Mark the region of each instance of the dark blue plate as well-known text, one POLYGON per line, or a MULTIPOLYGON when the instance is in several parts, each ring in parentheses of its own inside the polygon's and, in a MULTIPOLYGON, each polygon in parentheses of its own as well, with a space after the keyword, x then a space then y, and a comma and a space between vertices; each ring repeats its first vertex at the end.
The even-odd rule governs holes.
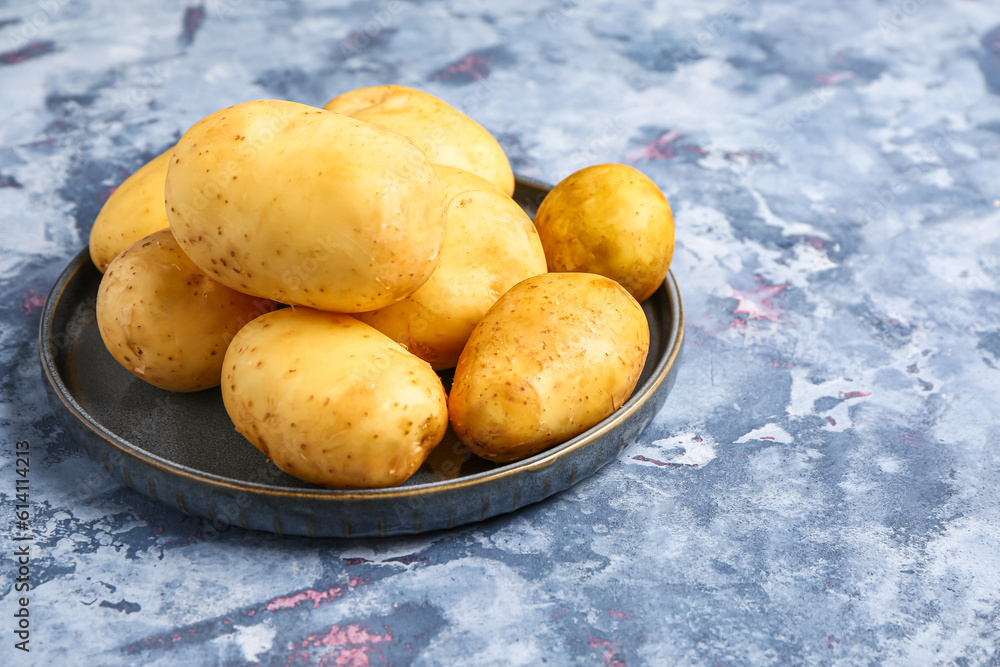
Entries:
MULTIPOLYGON (((471 523, 511 511, 564 490, 611 461, 648 426, 673 386, 683 335, 683 313, 680 295, 671 273, 659 290, 642 304, 650 325, 651 347, 639 384, 628 402, 609 418, 577 437, 523 461, 497 465, 471 455, 450 432, 421 469, 402 486, 391 489, 352 491, 326 490, 284 474, 236 432, 224 408, 219 388, 188 394, 171 393, 146 384, 120 367, 105 349, 96 325, 95 300, 101 277, 84 248, 73 260, 53 286, 43 313, 40 332, 40 353, 50 404, 74 440, 108 472, 136 490, 191 515, 205 517, 219 528, 230 525, 288 534, 341 537, 418 533, 471 523)), ((532 218, 549 187, 520 177, 514 196, 532 218)))

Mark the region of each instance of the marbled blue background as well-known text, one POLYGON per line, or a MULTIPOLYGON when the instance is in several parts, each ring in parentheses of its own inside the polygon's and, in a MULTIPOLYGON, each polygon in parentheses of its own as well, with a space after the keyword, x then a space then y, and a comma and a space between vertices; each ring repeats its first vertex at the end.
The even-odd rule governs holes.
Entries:
POLYGON ((994 0, 614 2, 517 1, 339 3, 38 0, 0 3, 0 448, 1 664, 58 665, 709 664, 1000 664, 1000 8, 994 0), (500 138, 517 172, 555 182, 583 165, 622 160, 647 172, 666 192, 676 214, 678 244, 673 269, 685 297, 688 340, 676 388, 652 426, 608 468, 551 500, 476 526, 409 539, 330 541, 290 538, 231 529, 219 534, 110 480, 67 439, 46 404, 36 355, 39 312, 51 283, 85 241, 95 215, 115 185, 204 115, 244 99, 281 97, 318 105, 346 89, 380 82, 421 86, 467 111, 500 138), (30 439, 34 542, 30 655, 13 650, 13 442, 30 439))

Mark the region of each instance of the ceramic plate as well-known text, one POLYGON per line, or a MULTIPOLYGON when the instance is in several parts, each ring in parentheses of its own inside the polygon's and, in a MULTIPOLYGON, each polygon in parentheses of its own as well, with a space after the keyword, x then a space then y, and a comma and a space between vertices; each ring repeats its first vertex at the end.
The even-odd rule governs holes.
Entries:
MULTIPOLYGON (((495 465, 472 455, 450 433, 420 470, 402 486, 392 489, 352 491, 325 490, 282 473, 235 430, 225 411, 219 389, 179 395, 149 386, 121 368, 104 348, 95 320, 96 295, 101 277, 84 249, 76 256, 55 283, 44 309, 40 333, 40 355, 51 406, 75 441, 109 473, 137 491, 188 514, 204 517, 217 528, 232 525, 284 534, 341 537, 418 533, 476 522, 543 500, 597 471, 637 438, 660 408, 673 384, 683 335, 683 314, 680 296, 672 274, 643 306, 650 324, 651 347, 639 384, 629 401, 614 414, 582 435, 521 462, 495 465)), ((532 217, 549 186, 526 179, 518 179, 515 198, 532 217)))

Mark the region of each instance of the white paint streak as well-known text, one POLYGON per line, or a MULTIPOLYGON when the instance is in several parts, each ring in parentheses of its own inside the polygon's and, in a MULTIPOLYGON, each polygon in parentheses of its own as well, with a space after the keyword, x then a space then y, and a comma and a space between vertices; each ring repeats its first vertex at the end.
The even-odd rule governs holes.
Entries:
POLYGON ((634 446, 627 449, 621 456, 628 464, 648 465, 653 466, 665 463, 674 465, 697 466, 704 466, 716 458, 716 448, 717 444, 711 436, 698 432, 680 432, 669 438, 655 440, 650 445, 634 446), (641 456, 653 461, 635 460, 635 456, 641 456))
POLYGON ((276 629, 264 623, 237 627, 234 640, 241 649, 246 660, 252 662, 257 662, 261 653, 265 652, 272 647, 276 634, 276 629))
POLYGON ((875 463, 884 473, 893 474, 898 473, 904 464, 898 459, 886 456, 875 458, 875 463))
POLYGON ((753 430, 737 439, 735 443, 742 443, 754 440, 765 440, 783 443, 793 443, 794 437, 777 424, 769 423, 761 427, 753 430))

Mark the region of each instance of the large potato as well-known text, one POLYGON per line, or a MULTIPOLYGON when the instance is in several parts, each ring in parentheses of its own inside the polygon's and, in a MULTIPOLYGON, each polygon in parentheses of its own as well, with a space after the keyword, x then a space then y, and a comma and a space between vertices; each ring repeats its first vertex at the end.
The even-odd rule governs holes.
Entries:
POLYGON ((97 300, 97 321, 100 334, 111 355, 124 367, 142 380, 163 389, 182 392, 196 391, 216 386, 220 383, 223 360, 229 342, 240 328, 255 317, 272 310, 275 304, 271 301, 242 294, 213 280, 187 258, 167 228, 150 235, 130 246, 111 262, 100 284, 97 300))
POLYGON ((622 164, 604 164, 585 168, 571 175, 555 186, 540 205, 535 221, 546 255, 549 271, 589 272, 607 276, 619 282, 640 302, 652 295, 663 282, 669 269, 674 249, 674 223, 669 203, 654 182, 636 169, 622 164))
POLYGON ((403 135, 329 111, 286 101, 260 99, 220 110, 195 124, 178 142, 166 176, 167 214, 175 236, 192 260, 220 282, 240 291, 288 303, 341 312, 359 312, 383 307, 411 293, 429 278, 438 261, 445 230, 445 212, 440 184, 428 160, 403 135))
POLYGON ((439 164, 431 164, 439 178, 444 194, 445 202, 451 202, 459 194, 468 191, 485 191, 498 194, 502 194, 510 198, 508 194, 491 182, 476 174, 465 169, 439 164))
POLYGON ((301 308, 288 308, 262 316, 243 328, 233 341, 226 355, 222 389, 225 406, 237 429, 282 470, 308 482, 339 489, 379 488, 397 485, 412 475, 443 436, 448 423, 445 391, 440 380, 429 365, 371 327, 350 316, 301 308))
POLYGON ((461 440, 480 456, 495 461, 507 462, 524 458, 577 435, 604 419, 626 402, 638 382, 649 348, 649 328, 643 309, 618 283, 596 274, 550 273, 523 280, 500 298, 474 330, 458 362, 449 403, 451 424, 461 440))
POLYGON ((451 167, 435 165, 448 202, 447 231, 439 265, 428 281, 412 294, 391 305, 373 312, 356 314, 359 319, 375 327, 438 369, 454 367, 474 327, 501 295, 523 279, 546 272, 544 252, 531 220, 517 203, 490 183, 468 172, 451 167))
POLYGON ((92 261, 103 274, 112 260, 123 250, 150 233, 169 227, 164 204, 164 185, 170 156, 174 150, 170 148, 143 166, 126 179, 110 196, 99 213, 90 232, 89 247, 92 261))
POLYGON ((488 131, 463 113, 442 100, 426 92, 400 85, 382 85, 352 90, 330 100, 323 108, 362 120, 384 126, 408 137, 423 151, 432 163, 456 167, 476 174, 493 183, 507 194, 512 195, 514 187, 514 177, 508 160, 499 144, 488 131))

